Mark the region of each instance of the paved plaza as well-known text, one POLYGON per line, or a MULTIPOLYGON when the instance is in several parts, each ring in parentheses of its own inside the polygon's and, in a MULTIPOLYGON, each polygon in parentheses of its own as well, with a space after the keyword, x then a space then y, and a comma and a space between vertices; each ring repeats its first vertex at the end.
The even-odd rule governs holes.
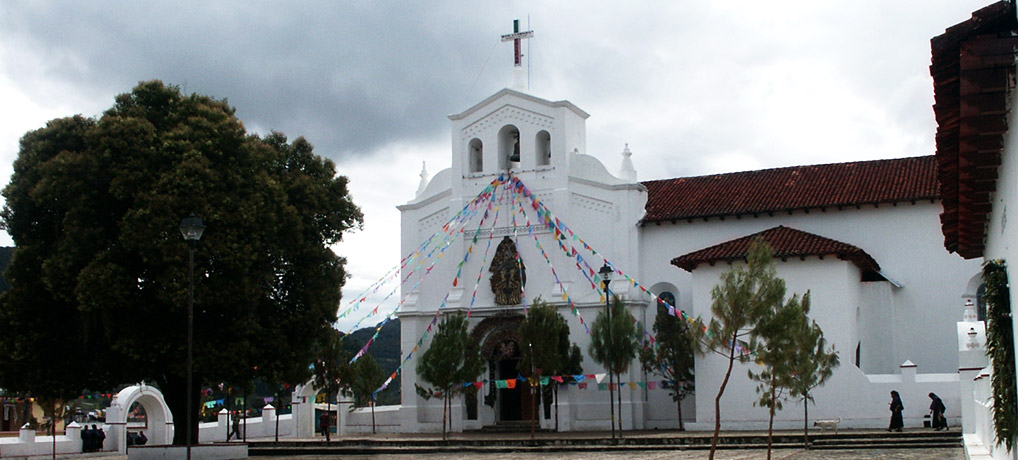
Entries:
MULTIPOLYGON (((406 459, 435 460, 511 459, 516 460, 546 459, 550 458, 572 460, 611 460, 634 459, 659 460, 702 460, 708 457, 708 450, 635 450, 631 451, 608 451, 599 453, 583 452, 507 453, 480 454, 475 452, 426 454, 342 455, 343 459, 368 460, 406 459)), ((917 448, 915 449, 861 449, 827 450, 778 449, 772 452, 774 460, 842 460, 865 459, 890 460, 965 460, 963 448, 935 448, 927 449, 917 448)), ((750 450, 719 450, 715 456, 715 460, 764 460, 768 457, 766 450, 748 449, 750 450)), ((310 455, 311 456, 255 457, 266 460, 331 460, 339 457, 310 455)))

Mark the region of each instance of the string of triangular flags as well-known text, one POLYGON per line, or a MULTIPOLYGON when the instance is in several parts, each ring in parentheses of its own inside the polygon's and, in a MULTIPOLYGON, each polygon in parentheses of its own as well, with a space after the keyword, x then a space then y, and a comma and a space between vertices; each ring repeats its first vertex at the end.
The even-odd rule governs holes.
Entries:
MULTIPOLYGON (((450 292, 447 292, 425 331, 419 338, 413 349, 409 352, 379 388, 372 392, 372 399, 376 399, 378 394, 386 389, 393 380, 398 376, 405 365, 420 348, 438 325, 438 321, 444 308, 446 307, 450 292)), ((457 274, 453 281, 453 286, 456 286, 461 275, 462 266, 469 260, 485 222, 492 211, 492 204, 490 200, 475 232, 470 245, 465 253, 464 260, 460 262, 457 274)), ((494 208, 494 215, 489 232, 489 238, 481 266, 481 272, 478 276, 479 281, 483 273, 483 267, 487 260, 491 245, 491 241, 497 224, 500 206, 494 208)), ((505 183, 505 175, 501 175, 490 184, 491 190, 486 189, 488 197, 493 197, 499 186, 505 183)), ((469 317, 476 298, 478 281, 475 286, 467 313, 469 317)), ((370 339, 354 359, 365 353, 370 345, 370 339)), ((503 192, 500 196, 499 203, 504 196, 504 187, 503 192)), ((374 335, 377 336, 381 329, 379 328, 374 335)), ((424 275, 418 283, 424 279, 424 275)))
MULTIPOLYGON (((377 293, 381 287, 393 279, 405 268, 412 263, 431 246, 442 235, 442 242, 435 247, 447 248, 461 231, 462 226, 469 222, 477 214, 480 204, 490 200, 490 192, 494 189, 495 183, 501 181, 501 176, 493 181, 467 204, 454 216, 442 226, 441 230, 433 233, 410 254, 405 257, 395 266, 388 271, 382 278, 371 285, 353 300, 349 302, 347 307, 337 313, 337 319, 341 319, 356 312, 369 296, 377 293)), ((404 276, 400 286, 407 281, 425 262, 421 261, 416 267, 404 276)), ((430 259, 435 251, 433 247, 424 260, 430 259)), ((392 294, 391 293, 385 298, 377 304, 382 305, 392 294)), ((376 314, 378 309, 378 305, 372 310, 372 314, 376 314)), ((363 321, 366 317, 359 320, 358 324, 363 321)))
MULTIPOLYGON (((350 363, 354 363, 365 354, 386 325, 393 319, 409 297, 419 286, 425 279, 427 274, 430 274, 435 266, 442 258, 448 248, 452 246, 452 241, 447 241, 443 243, 437 257, 436 256, 424 273, 414 284, 401 299, 392 312, 387 315, 383 321, 379 323, 373 335, 350 361, 350 363)), ((503 182, 503 176, 500 176, 494 180, 476 197, 470 202, 474 204, 466 206, 474 210, 472 212, 475 216, 480 208, 477 204, 483 203, 481 197, 488 197, 487 203, 491 203, 490 199, 496 190, 503 182)), ((490 206, 486 206, 484 215, 479 224, 470 247, 466 252, 464 259, 459 265, 459 271, 453 282, 454 287, 458 284, 458 280, 461 273, 462 267, 468 260, 473 251, 473 247, 489 214, 490 206)), ((432 322, 434 323, 440 315, 441 310, 445 307, 449 294, 447 293, 432 322)), ((395 370, 390 379, 397 375, 403 363, 395 370)), ((422 265, 425 260, 431 259, 434 252, 434 248, 427 258, 421 261, 422 265)), ((413 271, 404 277, 403 282, 413 275, 413 271)), ((366 317, 360 320, 354 327, 355 329, 366 317)), ((377 305, 371 314, 377 313, 378 308, 377 305)), ((456 235, 461 234, 463 230, 456 230, 456 235)), ((397 285, 393 292, 400 287, 397 285)), ((447 224, 443 228, 451 227, 447 224)), ((463 222, 464 226, 469 220, 463 222)))
MULTIPOLYGON (((568 249, 562 241, 567 241, 566 232, 570 239, 578 243, 593 256, 599 255, 596 250, 562 221, 553 215, 551 210, 517 177, 513 175, 512 179, 514 188, 520 189, 523 195, 531 199, 533 208, 537 211, 539 219, 543 219, 544 223, 553 231, 557 242, 567 257, 574 257, 577 261, 577 266, 592 285, 596 289, 604 295, 611 295, 610 289, 607 294, 597 287, 602 286, 600 274, 588 263, 571 243, 568 249)), ((604 262, 616 273, 623 277, 634 287, 666 307, 670 315, 680 317, 688 321, 692 324, 696 324, 695 319, 665 300, 656 295, 619 268, 605 257, 601 256, 604 262)), ((655 337, 644 329, 644 334, 650 338, 651 343, 656 343, 655 337)), ((710 331, 703 325, 703 331, 709 335, 710 331)))
MULTIPOLYGON (((516 378, 491 380, 487 379, 461 383, 453 386, 465 388, 472 386, 480 390, 486 385, 493 386, 497 389, 508 389, 523 388, 527 386, 536 387, 554 385, 568 385, 575 386, 582 390, 593 389, 606 392, 609 388, 616 389, 627 387, 632 390, 643 389, 650 390, 682 388, 690 383, 684 382, 677 383, 673 380, 657 380, 617 382, 611 384, 603 382, 607 374, 602 372, 595 374, 584 374, 532 377, 525 377, 521 375, 516 378)), ((438 391, 432 394, 436 397, 441 397, 443 392, 438 391)))
MULTIPOLYGON (((595 272, 593 268, 570 241, 568 248, 563 241, 569 241, 566 237, 564 232, 569 233, 575 241, 580 242, 585 250, 589 251, 591 256, 598 256, 597 251, 578 236, 562 221, 556 217, 552 213, 518 177, 512 176, 514 190, 519 190, 520 194, 531 199, 531 207, 537 211, 538 216, 549 228, 554 230, 554 238, 558 246, 567 258, 575 258, 577 268, 589 282, 593 290, 601 294, 601 302, 605 302, 608 296, 615 295, 610 286, 606 287, 599 272, 595 272)), ((590 330, 575 305, 562 287, 564 300, 569 304, 574 316, 578 316, 589 336, 590 330)), ((652 344, 656 343, 656 339, 630 311, 630 317, 652 344)), ((613 264, 606 258, 602 256, 602 262, 617 271, 613 264)), ((542 248, 541 252, 547 262, 551 266, 550 260, 542 248)), ((562 286, 556 275, 556 281, 562 286)), ((555 274, 553 265, 551 273, 555 274)), ((541 248, 539 240, 537 247, 541 248)))
MULTIPOLYGON (((537 237, 533 224, 520 197, 529 198, 531 208, 536 212, 538 221, 551 231, 557 244, 566 256, 575 259, 575 265, 587 280, 593 289, 601 294, 603 302, 606 296, 614 294, 611 289, 601 290, 603 280, 573 243, 577 243, 593 257, 600 257, 604 263, 638 290, 666 307, 669 314, 683 318, 691 323, 697 324, 693 318, 653 293, 596 251, 593 247, 552 213, 550 209, 517 177, 509 173, 508 179, 511 198, 513 238, 518 239, 517 211, 526 222, 527 233, 531 236, 550 269, 563 295, 564 300, 589 334, 590 330, 560 278, 548 254, 537 237)), ((459 265, 452 285, 457 286, 462 274, 462 268, 469 259, 478 240, 481 228, 492 209, 492 202, 498 187, 508 182, 504 173, 494 180, 452 219, 443 226, 445 239, 438 257, 408 292, 413 293, 444 253, 445 248, 452 244, 449 240, 464 232, 461 227, 478 214, 482 204, 486 204, 484 216, 464 257, 459 265)), ((417 352, 434 330, 449 297, 448 292, 428 326, 413 349, 408 353, 399 365, 374 394, 384 390, 398 376, 406 362, 417 352)), ((468 315, 472 309, 494 232, 493 223, 488 244, 472 295, 468 315)), ((436 239, 437 231, 411 255, 405 258, 400 267, 405 266, 422 253, 436 239)), ((385 325, 395 317, 395 311, 380 324, 372 338, 359 352, 352 362, 364 354, 385 325)), ((655 337, 643 326, 642 334, 649 338, 650 343, 656 344, 655 337)), ((500 207, 505 194, 504 189, 497 202, 500 207)), ((404 282, 417 271, 413 270, 402 280, 404 282)), ((710 335, 710 331, 702 324, 703 331, 710 335)), ((435 252, 433 248, 426 260, 435 252)), ((517 263, 521 263, 517 250, 517 263)), ((640 324, 634 315, 633 320, 640 324)), ((377 312, 378 306, 372 312, 377 312)))
MULTIPOLYGON (((569 294, 567 289, 561 280, 551 260, 540 241, 531 222, 530 218, 527 214, 519 197, 519 190, 522 183, 514 175, 512 178, 512 206, 518 205, 519 211, 525 218, 526 226, 528 234, 533 238, 536 246, 549 268, 555 280, 556 284, 562 292, 562 298, 568 305, 572 314, 576 316, 588 335, 592 332, 569 294)), ((516 227, 515 218, 516 212, 514 212, 514 228, 516 227)), ((519 259, 519 251, 517 251, 517 259, 519 259)))

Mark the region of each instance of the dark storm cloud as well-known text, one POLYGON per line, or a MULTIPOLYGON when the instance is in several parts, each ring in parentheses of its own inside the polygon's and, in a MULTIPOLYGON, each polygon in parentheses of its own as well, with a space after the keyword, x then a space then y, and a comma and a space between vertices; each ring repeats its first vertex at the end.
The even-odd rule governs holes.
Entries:
MULTIPOLYGON (((471 86, 496 39, 484 17, 471 19, 450 8, 424 3, 394 6, 371 2, 198 2, 179 4, 139 2, 28 2, 3 6, 4 41, 20 44, 18 52, 38 58, 44 68, 23 68, 10 72, 17 85, 32 91, 31 80, 42 77, 62 80, 85 92, 106 96, 128 91, 139 81, 157 78, 186 90, 229 100, 249 128, 263 132, 274 129, 293 137, 303 135, 316 144, 320 153, 332 156, 370 152, 390 142, 430 137, 447 127, 446 115, 469 106, 462 89, 471 86), (491 37, 491 41, 479 42, 477 36, 491 37)), ((42 101, 46 95, 32 94, 42 101)), ((110 97, 102 107, 113 104, 110 97)))

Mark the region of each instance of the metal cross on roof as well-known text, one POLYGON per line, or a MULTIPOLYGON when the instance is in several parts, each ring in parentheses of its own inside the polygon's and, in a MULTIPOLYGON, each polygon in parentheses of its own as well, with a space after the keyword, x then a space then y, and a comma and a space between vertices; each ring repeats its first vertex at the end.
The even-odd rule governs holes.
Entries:
POLYGON ((501 35, 501 41, 505 42, 510 40, 514 42, 514 63, 515 67, 521 67, 522 58, 521 45, 521 40, 533 37, 533 30, 522 32, 519 31, 519 19, 513 20, 514 26, 514 33, 510 34, 501 35))

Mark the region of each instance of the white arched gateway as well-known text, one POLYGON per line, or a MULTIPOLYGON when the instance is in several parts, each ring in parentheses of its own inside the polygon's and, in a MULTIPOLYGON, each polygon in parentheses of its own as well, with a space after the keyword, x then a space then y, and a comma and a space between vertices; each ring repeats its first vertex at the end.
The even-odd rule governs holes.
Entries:
POLYGON ((172 441, 173 425, 173 417, 160 391, 154 387, 142 384, 127 387, 120 391, 113 399, 107 411, 106 423, 109 427, 107 446, 115 446, 119 452, 126 452, 127 420, 131 406, 136 402, 145 410, 147 421, 146 427, 139 431, 144 431, 150 445, 163 445, 168 444, 172 441))

